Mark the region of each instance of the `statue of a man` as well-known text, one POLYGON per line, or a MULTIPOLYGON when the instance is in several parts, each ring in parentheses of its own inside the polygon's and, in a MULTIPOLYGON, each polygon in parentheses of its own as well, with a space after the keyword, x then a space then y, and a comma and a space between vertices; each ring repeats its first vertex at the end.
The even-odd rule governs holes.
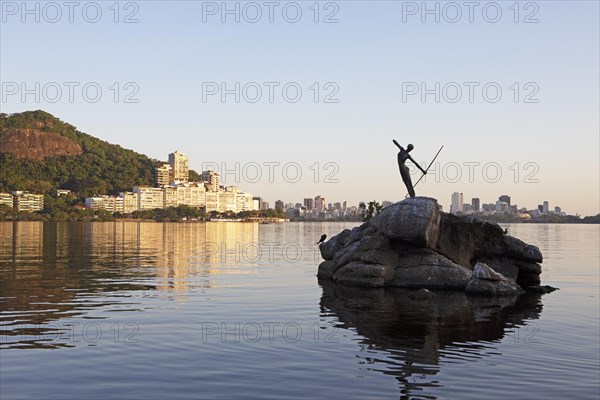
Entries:
POLYGON ((405 185, 406 185, 410 197, 415 197, 415 193, 414 189, 410 175, 409 168, 405 164, 406 160, 409 159, 421 170, 423 174, 427 174, 427 172, 411 157, 409 153, 415 147, 410 143, 405 150, 395 139, 393 142, 400 150, 397 157, 400 173, 405 185))

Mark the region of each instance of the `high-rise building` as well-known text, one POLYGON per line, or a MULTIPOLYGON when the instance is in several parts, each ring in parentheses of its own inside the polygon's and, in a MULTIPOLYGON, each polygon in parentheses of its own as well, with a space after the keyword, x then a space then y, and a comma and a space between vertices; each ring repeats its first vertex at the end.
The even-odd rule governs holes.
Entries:
POLYGON ((171 181, 172 173, 172 169, 170 164, 164 164, 158 167, 155 167, 155 185, 158 187, 168 185, 171 181))
POLYGON ((316 196, 314 199, 314 208, 318 211, 320 212, 325 210, 326 206, 326 201, 324 197, 320 196, 316 196))
POLYGON ((283 211, 284 209, 284 202, 282 200, 279 200, 275 201, 275 210, 279 211, 283 211))
POLYGON ((169 162, 171 169, 171 175, 172 181, 183 182, 189 182, 189 168, 188 157, 179 151, 175 151, 174 153, 169 154, 169 162))
POLYGON ((555 213, 560 214, 562 213, 562 211, 561 207, 557 206, 556 205, 554 209, 555 213))
POLYGON ((480 199, 478 198, 472 198, 471 205, 473 213, 474 212, 479 212, 480 210, 480 199))
POLYGON ((463 211, 463 193, 455 192, 452 194, 451 201, 451 212, 454 213, 462 213, 463 211))
POLYGON ((496 211, 498 213, 505 213, 509 211, 509 206, 507 202, 505 202, 498 200, 495 205, 496 211))
POLYGON ((307 210, 312 210, 314 207, 314 199, 312 198, 304 198, 303 203, 307 210))
POLYGON ((543 208, 542 212, 545 214, 548 214, 549 212, 549 203, 548 201, 544 201, 543 204, 543 208))
POLYGON ((208 187, 208 190, 214 192, 218 192, 220 187, 220 178, 219 174, 214 171, 203 171, 201 177, 202 177, 202 181, 206 183, 208 187))
POLYGON ((498 199, 499 201, 507 203, 507 204, 509 208, 511 204, 511 200, 510 196, 506 195, 500 195, 498 199))
POLYGON ((253 200, 253 209, 256 210, 265 210, 267 209, 262 207, 264 207, 264 202, 262 198, 260 197, 255 196, 252 200, 253 200))

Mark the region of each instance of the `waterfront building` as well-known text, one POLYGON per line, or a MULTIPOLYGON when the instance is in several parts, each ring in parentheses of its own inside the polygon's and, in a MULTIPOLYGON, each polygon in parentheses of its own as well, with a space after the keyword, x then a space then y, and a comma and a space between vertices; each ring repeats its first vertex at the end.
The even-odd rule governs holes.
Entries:
POLYGON ((255 210, 253 202, 253 198, 251 194, 247 193, 240 192, 236 193, 236 212, 246 211, 250 211, 255 210))
MULTIPOLYGON (((196 208, 206 207, 206 189, 203 183, 178 183, 175 185, 176 197, 176 201, 175 206, 180 205, 184 205, 196 208)), ((165 208, 173 205, 165 204, 165 208)))
POLYGON ((28 192, 22 191, 13 191, 13 201, 14 208, 20 211, 26 211, 30 212, 39 211, 43 210, 44 206, 44 195, 40 194, 33 194, 28 192))
POLYGON ((133 192, 138 194, 138 210, 157 209, 155 208, 164 209, 164 188, 143 187, 137 186, 133 188, 133 192))
POLYGON ((123 199, 123 213, 129 214, 130 213, 138 210, 139 197, 138 193, 130 192, 122 192, 118 195, 123 199))
POLYGON ((217 191, 206 191, 205 194, 205 205, 206 209, 205 209, 207 213, 213 211, 218 211, 220 210, 219 203, 220 198, 219 197, 219 192, 217 191))
POLYGON ((162 187, 163 191, 163 206, 164 208, 171 207, 175 207, 179 204, 178 200, 178 196, 179 192, 178 187, 172 186, 164 186, 162 187))
POLYGON ((12 194, 10 193, 0 193, 0 205, 4 205, 9 206, 12 208, 14 207, 14 198, 12 194))
POLYGON ((85 199, 85 203, 87 208, 99 210, 105 210, 112 213, 123 213, 124 209, 124 205, 123 198, 115 196, 102 195, 98 196, 89 197, 85 199))

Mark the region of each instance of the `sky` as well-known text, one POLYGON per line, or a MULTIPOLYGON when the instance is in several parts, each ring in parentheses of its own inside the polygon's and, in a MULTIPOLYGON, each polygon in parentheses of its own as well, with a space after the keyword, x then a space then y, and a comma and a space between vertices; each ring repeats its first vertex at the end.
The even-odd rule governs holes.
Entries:
MULTIPOLYGON (((404 1, 301 1, 291 2, 121 1, 26 2, 1 0, 0 39, 1 112, 10 113, 42 109, 96 137, 165 161, 171 151, 179 150, 188 155, 192 170, 216 169, 227 183, 268 201, 301 202, 304 197, 324 196, 327 202, 398 201, 407 193, 397 168, 395 139, 404 145, 413 143, 412 157, 426 168, 441 146, 445 146, 426 176, 416 187, 417 195, 436 197, 447 212, 453 192, 463 192, 466 203, 474 196, 489 204, 505 193, 520 207, 533 208, 545 201, 571 214, 596 215, 600 207, 599 1, 408 2, 404 1)), ((415 168, 413 183, 421 176, 415 168)))

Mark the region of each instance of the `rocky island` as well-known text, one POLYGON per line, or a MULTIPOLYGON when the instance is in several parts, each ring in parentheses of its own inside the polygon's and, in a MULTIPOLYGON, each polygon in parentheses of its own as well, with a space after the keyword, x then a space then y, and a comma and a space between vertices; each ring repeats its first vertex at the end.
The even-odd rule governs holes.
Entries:
POLYGON ((442 212, 436 200, 428 197, 412 197, 387 207, 369 221, 351 230, 347 229, 320 245, 320 251, 324 261, 319 265, 318 276, 320 280, 331 280, 337 284, 368 287, 396 287, 412 289, 445 290, 455 290, 478 295, 506 296, 517 295, 527 290, 540 291, 540 280, 542 255, 539 249, 507 234, 499 225, 466 216, 461 217, 442 212))

